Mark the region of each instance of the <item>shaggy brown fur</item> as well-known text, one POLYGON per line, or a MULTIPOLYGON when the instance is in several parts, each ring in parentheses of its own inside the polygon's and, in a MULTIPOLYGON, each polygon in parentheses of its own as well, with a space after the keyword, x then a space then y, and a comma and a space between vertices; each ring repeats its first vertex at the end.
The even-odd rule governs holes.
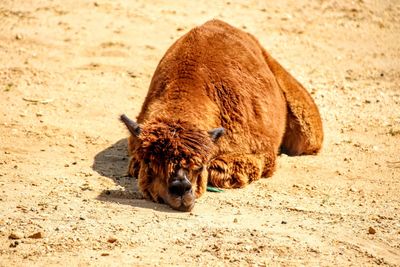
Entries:
POLYGON ((267 177, 272 175, 275 169, 276 157, 280 149, 291 155, 312 154, 318 152, 322 145, 323 135, 321 119, 317 108, 311 97, 301 84, 297 81, 262 48, 254 37, 219 20, 213 20, 191 30, 172 45, 161 60, 153 76, 148 93, 137 120, 139 124, 125 120, 125 124, 130 125, 132 134, 129 140, 129 150, 132 157, 128 173, 139 178, 139 187, 146 197, 158 201, 164 201, 174 208, 182 210, 189 210, 193 207, 194 199, 204 193, 207 183, 218 187, 229 188, 239 188, 263 176, 267 177), (181 196, 173 196, 170 191, 171 181, 176 181, 177 174, 182 181, 186 176, 192 186, 192 192, 186 192, 181 196), (208 131, 217 127, 222 127, 226 130, 223 136, 221 130, 208 131))

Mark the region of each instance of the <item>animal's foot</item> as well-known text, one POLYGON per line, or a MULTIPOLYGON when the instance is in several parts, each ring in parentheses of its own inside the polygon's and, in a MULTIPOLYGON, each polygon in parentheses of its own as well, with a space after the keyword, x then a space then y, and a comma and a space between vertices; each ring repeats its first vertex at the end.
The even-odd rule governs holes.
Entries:
POLYGON ((222 188, 241 188, 245 186, 252 181, 259 179, 261 174, 260 165, 256 162, 251 162, 249 158, 245 155, 237 155, 233 156, 229 156, 221 157, 213 160, 210 164, 208 168, 209 174, 209 183, 215 186, 222 188))

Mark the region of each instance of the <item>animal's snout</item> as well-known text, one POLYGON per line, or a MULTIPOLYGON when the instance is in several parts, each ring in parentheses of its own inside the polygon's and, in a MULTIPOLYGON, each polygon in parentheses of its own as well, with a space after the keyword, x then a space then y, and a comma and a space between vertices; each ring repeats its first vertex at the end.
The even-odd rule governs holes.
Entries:
POLYGON ((192 190, 192 186, 190 182, 187 178, 174 178, 170 184, 168 189, 169 189, 170 194, 175 195, 180 197, 188 193, 192 190))
POLYGON ((188 174, 187 170, 180 169, 170 178, 168 188, 168 193, 165 198, 167 203, 174 209, 181 211, 190 211, 193 207, 195 203, 195 196, 192 189, 192 184, 188 178, 188 174))

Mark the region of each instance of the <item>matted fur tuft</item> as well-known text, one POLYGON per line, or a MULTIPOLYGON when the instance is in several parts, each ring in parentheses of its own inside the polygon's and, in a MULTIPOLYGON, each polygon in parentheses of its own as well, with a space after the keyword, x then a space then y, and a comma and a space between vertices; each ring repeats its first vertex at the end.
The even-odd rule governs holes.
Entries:
POLYGON ((180 120, 168 119, 164 118, 160 118, 155 121, 144 125, 142 133, 140 135, 141 144, 137 151, 139 158, 160 164, 164 163, 171 164, 175 166, 186 166, 200 164, 207 161, 214 146, 212 141, 207 132, 199 130, 191 123, 180 120))

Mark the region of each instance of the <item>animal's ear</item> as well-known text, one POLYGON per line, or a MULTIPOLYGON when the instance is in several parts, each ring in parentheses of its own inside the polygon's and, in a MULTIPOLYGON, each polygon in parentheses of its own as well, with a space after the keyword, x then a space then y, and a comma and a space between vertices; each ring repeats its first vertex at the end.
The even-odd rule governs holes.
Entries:
POLYGON ((226 130, 222 127, 217 128, 213 129, 208 132, 212 140, 215 142, 222 136, 224 135, 225 131, 226 130))
POLYGON ((139 136, 140 132, 141 134, 141 129, 138 123, 135 122, 130 119, 124 114, 120 116, 120 120, 124 123, 132 135, 139 136))

